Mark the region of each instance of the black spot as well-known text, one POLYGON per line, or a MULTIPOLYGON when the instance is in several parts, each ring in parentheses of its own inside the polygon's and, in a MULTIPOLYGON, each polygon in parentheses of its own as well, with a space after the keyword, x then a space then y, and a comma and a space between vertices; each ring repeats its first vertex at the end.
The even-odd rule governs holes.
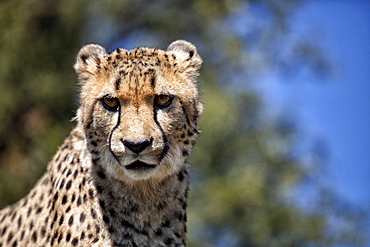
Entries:
POLYGON ((95 210, 93 209, 91 209, 91 217, 92 215, 93 219, 96 219, 97 215, 95 210))
POLYGON ((66 204, 67 200, 67 196, 65 194, 62 199, 62 202, 61 202, 63 205, 66 204))
POLYGON ((65 212, 67 213, 71 210, 71 206, 68 206, 65 212))
POLYGON ((64 163, 68 158, 70 156, 67 154, 66 154, 63 160, 64 163))
POLYGON ((93 241, 92 239, 92 243, 95 243, 99 241, 99 238, 96 237, 93 241))
POLYGON ((93 200, 94 195, 94 191, 91 189, 90 188, 88 192, 91 200, 92 198, 93 200))
POLYGON ((60 184, 59 189, 62 189, 63 188, 65 183, 65 179, 62 179, 61 183, 60 184))
POLYGON ((104 201, 100 200, 99 199, 99 203, 102 209, 104 210, 105 209, 105 205, 104 201))
POLYGON ((62 172, 63 176, 64 175, 67 169, 67 167, 65 167, 62 172))
POLYGON ((121 226, 125 228, 134 228, 134 225, 129 222, 125 220, 122 220, 121 222, 121 226))
POLYGON ((71 169, 68 169, 66 176, 67 177, 72 174, 72 173, 71 169))
POLYGON ((82 232, 80 236, 80 238, 81 240, 85 238, 85 232, 82 232))
POLYGON ((32 211, 32 209, 33 208, 29 207, 27 213, 27 217, 29 217, 32 211))
POLYGON ((184 175, 182 171, 180 171, 178 175, 178 178, 181 183, 184 179, 184 175))
POLYGON ((58 239, 58 243, 60 243, 62 239, 63 235, 63 233, 60 233, 58 239))
POLYGON ((17 240, 15 240, 12 245, 12 247, 16 247, 17 245, 17 240))
POLYGON ((103 221, 108 224, 109 224, 110 220, 106 215, 103 215, 103 221))
POLYGON ((115 89, 118 90, 119 90, 121 81, 121 78, 118 78, 115 83, 115 89))
POLYGON ((170 228, 171 224, 169 220, 164 221, 161 225, 163 227, 165 227, 170 228))
MULTIPOLYGON (((67 144, 65 144, 62 148, 61 150, 64 150, 69 148, 69 145, 67 144)), ((57 160, 61 157, 59 156, 58 156, 57 160)))
POLYGON ((87 61, 88 57, 86 54, 81 54, 80 57, 83 62, 83 63, 87 64, 86 59, 87 61))
POLYGON ((76 246, 78 243, 78 239, 76 238, 74 238, 71 242, 73 246, 76 246))
POLYGON ((85 220, 85 214, 83 213, 81 213, 80 218, 80 222, 84 222, 85 220))
POLYGON ((32 230, 34 225, 32 220, 30 224, 29 230, 32 230))
POLYGON ((173 239, 171 238, 166 238, 164 241, 164 242, 166 245, 170 245, 173 241, 173 239))
POLYGON ((180 212, 175 212, 174 215, 174 217, 181 221, 183 220, 183 214, 180 212))
POLYGON ((62 225, 64 220, 64 216, 62 214, 59 221, 59 225, 61 226, 62 225))
POLYGON ((46 234, 46 228, 44 227, 42 227, 41 232, 41 237, 44 238, 46 234))
POLYGON ((83 203, 86 203, 87 199, 87 194, 84 194, 83 199, 83 203))
POLYGON ((167 205, 168 204, 164 201, 158 201, 158 203, 156 203, 155 207, 159 210, 163 210, 167 205))
POLYGON ((20 228, 22 221, 21 215, 18 219, 18 228, 20 228))
POLYGON ((160 236, 162 235, 162 231, 159 227, 155 232, 155 235, 160 236))
POLYGON ((82 204, 81 199, 81 198, 79 195, 76 203, 78 207, 79 206, 82 204))
POLYGON ((151 87, 154 88, 155 88, 155 81, 156 81, 154 76, 152 77, 151 78, 151 87))
POLYGON ((66 236, 66 242, 70 242, 69 241, 71 237, 71 233, 68 233, 66 236))
POLYGON ((54 225, 54 224, 57 220, 58 216, 58 214, 59 213, 55 212, 53 220, 50 225, 51 230, 52 229, 54 225))
POLYGON ((68 221, 68 225, 71 226, 72 225, 74 220, 73 216, 70 216, 69 220, 68 221))
POLYGON ((98 193, 102 193, 103 191, 103 187, 99 185, 97 185, 97 189, 98 193))
POLYGON ((105 173, 103 171, 99 170, 97 173, 98 175, 101 179, 105 179, 106 177, 105 173))
POLYGON ((194 55, 194 51, 192 50, 190 51, 189 52, 189 59, 191 59, 194 55))
POLYGON ((189 152, 187 150, 183 150, 182 152, 183 156, 185 156, 189 155, 189 152))
POLYGON ((114 209, 110 209, 109 212, 111 216, 111 217, 115 218, 116 217, 116 213, 114 209))
POLYGON ((132 235, 130 233, 126 232, 123 236, 125 240, 126 239, 131 240, 132 239, 132 235))
POLYGON ((7 243, 11 243, 9 242, 11 241, 13 237, 13 233, 11 231, 8 236, 7 243))
MULTIPOLYGON (((67 190, 71 188, 72 182, 73 181, 69 180, 66 185, 66 188, 67 190)), ((70 171, 70 170, 69 169, 69 171, 70 171)))
POLYGON ((182 209, 184 209, 185 210, 187 206, 187 202, 180 198, 179 200, 178 198, 179 201, 182 205, 182 209))
POLYGON ((55 202, 57 200, 59 195, 58 196, 58 192, 57 191, 54 195, 53 199, 54 199, 55 202))
POLYGON ((96 233, 99 233, 100 231, 100 227, 97 225, 95 225, 95 229, 96 233))
POLYGON ((32 235, 32 240, 35 244, 37 241, 37 234, 35 230, 32 235))
POLYGON ((74 174, 73 175, 74 178, 76 178, 78 174, 78 170, 75 170, 74 174))

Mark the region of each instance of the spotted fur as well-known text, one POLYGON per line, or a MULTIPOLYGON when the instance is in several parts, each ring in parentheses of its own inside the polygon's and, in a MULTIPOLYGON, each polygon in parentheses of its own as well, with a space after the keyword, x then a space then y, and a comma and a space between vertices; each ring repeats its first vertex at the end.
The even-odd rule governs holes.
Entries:
POLYGON ((18 202, 0 211, 0 246, 185 246, 186 228, 186 212, 188 184, 188 168, 186 161, 198 133, 197 121, 202 111, 202 106, 198 99, 196 80, 201 61, 196 49, 192 44, 182 40, 171 43, 166 52, 158 49, 140 48, 130 50, 118 49, 108 54, 105 49, 97 45, 88 45, 82 48, 78 54, 75 66, 80 86, 80 106, 77 113, 77 125, 72 131, 49 164, 46 172, 29 194, 18 202))

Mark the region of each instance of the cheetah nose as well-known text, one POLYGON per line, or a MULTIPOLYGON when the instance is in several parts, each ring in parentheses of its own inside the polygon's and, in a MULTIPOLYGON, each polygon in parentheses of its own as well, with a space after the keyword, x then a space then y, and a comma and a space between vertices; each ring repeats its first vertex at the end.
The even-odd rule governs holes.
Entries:
POLYGON ((126 147, 133 152, 137 154, 138 154, 144 150, 146 148, 152 143, 153 139, 152 138, 149 140, 143 140, 136 142, 129 140, 121 140, 125 147, 126 147))

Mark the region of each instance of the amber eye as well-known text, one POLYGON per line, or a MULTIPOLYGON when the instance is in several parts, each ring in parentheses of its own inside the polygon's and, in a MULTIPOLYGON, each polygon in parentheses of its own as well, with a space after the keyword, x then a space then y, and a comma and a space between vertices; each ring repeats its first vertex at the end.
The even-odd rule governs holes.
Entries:
POLYGON ((108 96, 104 96, 102 99, 102 104, 107 110, 112 111, 117 111, 120 104, 119 100, 117 98, 108 96))
POLYGON ((170 95, 156 95, 154 99, 154 105, 159 108, 162 109, 168 107, 171 103, 174 97, 170 95))

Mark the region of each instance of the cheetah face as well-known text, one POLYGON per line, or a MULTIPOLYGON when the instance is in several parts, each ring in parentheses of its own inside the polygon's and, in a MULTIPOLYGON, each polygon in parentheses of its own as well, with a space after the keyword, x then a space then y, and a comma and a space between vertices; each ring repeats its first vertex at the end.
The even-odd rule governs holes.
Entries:
POLYGON ((88 147, 95 160, 110 174, 118 179, 126 179, 140 180, 152 178, 162 179, 178 171, 184 163, 194 143, 197 132, 197 120, 201 113, 202 106, 198 99, 198 94, 195 80, 201 63, 201 59, 193 45, 184 41, 176 41, 170 45, 167 51, 145 48, 138 48, 130 51, 123 49, 119 49, 109 54, 101 47, 97 45, 87 45, 80 50, 75 67, 81 85, 80 106, 77 117, 79 122, 83 126, 87 140, 88 147))

